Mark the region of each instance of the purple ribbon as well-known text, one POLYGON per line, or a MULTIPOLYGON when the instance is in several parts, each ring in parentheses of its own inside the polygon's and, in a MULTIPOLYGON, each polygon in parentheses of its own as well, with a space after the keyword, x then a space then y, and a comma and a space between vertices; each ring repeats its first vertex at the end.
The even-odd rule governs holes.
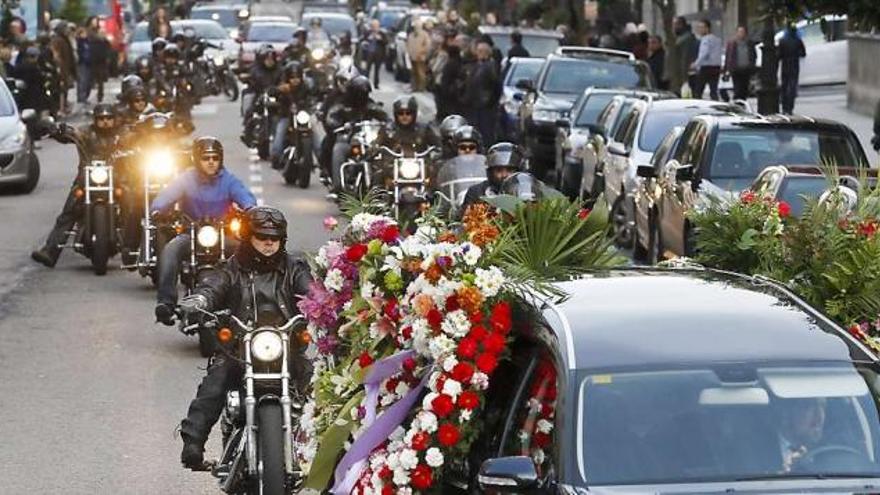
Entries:
POLYGON ((386 441, 394 430, 402 424, 427 382, 430 373, 426 373, 421 383, 410 391, 402 398, 388 408, 380 417, 376 419, 376 410, 381 383, 400 371, 405 360, 415 355, 413 350, 398 353, 375 362, 364 380, 366 395, 364 424, 368 426, 355 441, 340 461, 335 470, 335 484, 331 491, 335 495, 349 495, 365 468, 367 458, 382 442, 386 441))

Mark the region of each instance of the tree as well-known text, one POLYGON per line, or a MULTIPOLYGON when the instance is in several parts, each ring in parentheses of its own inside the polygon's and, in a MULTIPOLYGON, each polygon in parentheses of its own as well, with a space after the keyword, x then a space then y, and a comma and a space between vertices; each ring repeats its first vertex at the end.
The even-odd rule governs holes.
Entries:
POLYGON ((673 23, 676 13, 676 0, 652 0, 653 5, 660 10, 666 46, 667 52, 674 46, 676 38, 673 27, 673 23))
POLYGON ((59 17, 64 19, 77 25, 82 25, 85 21, 88 15, 86 7, 83 2, 83 0, 66 0, 63 7, 59 13, 59 17))

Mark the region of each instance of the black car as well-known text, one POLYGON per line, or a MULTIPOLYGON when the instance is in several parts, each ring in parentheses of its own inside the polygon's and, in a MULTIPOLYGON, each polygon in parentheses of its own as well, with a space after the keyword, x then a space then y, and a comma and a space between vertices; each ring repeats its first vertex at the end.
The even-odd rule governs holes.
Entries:
POLYGON ((677 148, 669 161, 658 172, 650 164, 637 167, 637 174, 644 178, 657 177, 658 191, 654 203, 656 213, 653 226, 657 252, 664 257, 669 253, 680 256, 693 254, 693 231, 687 217, 690 210, 699 206, 711 196, 721 200, 730 200, 750 185, 762 170, 773 165, 803 165, 820 166, 831 163, 837 166, 858 169, 868 168, 868 161, 857 137, 849 127, 836 121, 798 116, 775 116, 735 115, 720 116, 702 115, 691 119, 684 130, 677 148))
POLYGON ((600 49, 577 47, 562 47, 547 57, 535 83, 525 80, 518 86, 529 93, 525 98, 520 109, 520 135, 524 137, 524 144, 530 152, 533 171, 539 178, 546 179, 547 173, 554 168, 557 121, 567 116, 575 100, 589 87, 634 88, 654 88, 654 82, 646 63, 635 60, 631 53, 600 49))
POLYGON ((563 36, 559 31, 530 28, 517 28, 506 26, 480 26, 478 29, 479 34, 484 34, 490 37, 496 49, 498 49, 504 57, 507 57, 508 52, 512 45, 512 40, 511 36, 514 31, 519 32, 522 37, 522 45, 529 53, 529 57, 534 58, 544 58, 557 50, 561 43, 563 36))
POLYGON ((625 269, 599 272, 560 285, 570 296, 562 305, 536 300, 534 316, 518 318, 512 358, 494 373, 505 379, 487 391, 485 423, 465 462, 473 476, 468 493, 477 493, 475 484, 488 493, 572 494, 692 493, 876 493, 880 488, 880 366, 875 355, 836 324, 773 281, 693 267, 673 269, 625 269))

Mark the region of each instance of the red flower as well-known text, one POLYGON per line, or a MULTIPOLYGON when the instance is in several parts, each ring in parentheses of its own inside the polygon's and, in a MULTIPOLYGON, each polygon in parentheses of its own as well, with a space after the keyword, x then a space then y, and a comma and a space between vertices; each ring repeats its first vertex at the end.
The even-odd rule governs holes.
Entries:
POLYGON ((455 311, 461 308, 457 295, 451 295, 446 299, 445 308, 447 312, 455 311))
POLYGON ((393 477, 393 472, 389 466, 385 465, 383 465, 378 474, 380 478, 385 479, 389 479, 393 477))
POLYGON ((412 327, 410 326, 406 326, 408 327, 403 328, 401 332, 401 333, 404 338, 404 339, 408 340, 412 338, 412 327))
POLYGON ((457 444, 460 438, 460 433, 457 427, 450 423, 442 423, 437 430, 437 438, 440 444, 445 447, 451 447, 457 444))
POLYGON ((740 199, 742 203, 747 204, 754 202, 756 198, 756 196, 754 192, 749 190, 746 190, 742 192, 740 199))
POLYGON ((395 490, 394 486, 389 484, 386 484, 382 486, 382 495, 393 495, 395 494, 395 490))
POLYGON ((494 330, 505 335, 511 330, 512 317, 510 305, 506 302, 503 301, 498 303, 492 308, 492 312, 490 318, 490 324, 494 330))
POLYGON ((457 400, 457 405, 461 408, 467 410, 472 410, 479 406, 479 396, 475 392, 471 391, 463 391, 459 396, 457 400))
POLYGON ((435 398, 431 402, 433 412, 439 417, 444 418, 451 414, 454 409, 454 403, 452 397, 446 394, 440 394, 435 398))
POLYGON ((490 374, 494 371, 497 366, 497 357, 493 354, 487 353, 483 353, 478 356, 476 360, 476 365, 479 370, 486 374, 490 374))
POLYGON ((859 324, 852 324, 848 329, 849 333, 858 340, 863 341, 867 340, 867 335, 859 324))
POLYGON ((468 358, 472 358, 476 355, 477 349, 477 342, 473 338, 469 337, 464 337, 459 343, 457 347, 457 353, 459 357, 468 358))
POLYGON ((481 342, 486 336, 488 332, 486 330, 482 325, 473 325, 466 338, 470 338, 477 342, 481 342))
POLYGON ((858 224, 857 228, 858 234, 870 238, 876 234, 877 230, 877 223, 872 220, 870 221, 865 221, 858 224))
POLYGON ((399 320, 400 316, 397 298, 391 298, 384 303, 383 308, 384 315, 389 319, 395 322, 399 320))
POLYGON ((482 322, 484 317, 482 313, 483 312, 477 311, 475 312, 470 314, 469 317, 470 322, 475 325, 483 323, 482 322))
POLYGON ((589 216, 591 212, 591 209, 583 208, 579 210, 578 215, 579 219, 584 220, 586 220, 589 216))
POLYGON ((439 329, 443 320, 443 316, 435 307, 428 312, 426 318, 430 326, 435 329, 439 329))
POLYGON ((540 448, 544 448, 550 445, 551 439, 550 435, 539 431, 536 431, 533 435, 532 439, 536 446, 540 448))
POLYGON ((424 464, 419 464, 412 472, 410 478, 410 483, 416 490, 427 490, 433 483, 432 477, 433 473, 430 467, 424 464))
POLYGON ((368 250, 367 245, 359 243, 351 246, 345 251, 345 256, 348 261, 352 263, 356 263, 360 261, 366 254, 368 250))
POLYGON ((365 368, 371 365, 374 361, 368 352, 365 351, 359 356, 358 361, 360 368, 365 368))
POLYGON ((414 371, 417 365, 416 361, 412 358, 411 357, 405 359, 402 364, 403 369, 409 372, 410 372, 414 371))
POLYGON ((386 389, 389 393, 393 393, 399 383, 399 379, 393 378, 387 380, 386 385, 386 389))
POLYGON ((546 419, 552 418, 554 414, 554 409, 553 405, 548 403, 543 403, 542 406, 541 416, 546 419))
POLYGON ((384 228, 381 234, 382 241, 388 244, 392 244, 398 240, 400 236, 400 231, 398 225, 389 225, 384 228))
POLYGON ((419 451, 423 451, 427 449, 430 442, 430 435, 423 431, 417 433, 412 437, 411 446, 414 450, 419 451))
POLYGON ((459 382, 465 383, 469 382, 474 373, 474 368, 470 363, 464 362, 458 362, 454 367, 451 373, 452 378, 459 382))
POLYGON ((505 337, 497 333, 490 333, 483 341, 483 347, 484 351, 490 353, 494 354, 498 354, 503 351, 506 346, 506 341, 505 337))
POLYGON ((777 207, 780 218, 788 218, 791 213, 791 207, 787 202, 783 201, 779 201, 777 207))

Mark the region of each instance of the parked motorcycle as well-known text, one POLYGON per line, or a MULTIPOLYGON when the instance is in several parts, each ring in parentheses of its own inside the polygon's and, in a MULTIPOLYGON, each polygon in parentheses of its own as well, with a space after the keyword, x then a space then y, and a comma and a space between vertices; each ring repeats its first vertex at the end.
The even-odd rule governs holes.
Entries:
POLYGON ((302 345, 305 319, 299 315, 280 326, 256 326, 249 322, 243 322, 226 310, 214 313, 199 309, 197 301, 201 296, 181 299, 181 306, 184 311, 201 315, 204 319, 203 325, 214 330, 221 350, 243 364, 242 390, 229 391, 220 421, 223 438, 223 454, 216 463, 205 464, 204 469, 209 470, 219 479, 221 489, 226 493, 272 495, 290 494, 301 483, 302 474, 295 460, 293 440, 299 430, 298 419, 304 403, 305 395, 292 381, 290 370, 292 346, 302 345), (230 321, 232 328, 221 325, 222 320, 230 321))
POLYGON ((287 133, 287 141, 288 145, 280 159, 280 169, 285 182, 290 185, 295 184, 304 189, 309 187, 311 174, 314 167, 312 117, 308 111, 298 110, 294 104, 290 109, 291 118, 287 133))
POLYGON ((371 161, 375 153, 374 148, 384 124, 375 120, 368 120, 346 125, 335 129, 334 133, 339 134, 333 154, 332 171, 334 175, 334 183, 339 184, 343 192, 361 197, 372 188, 373 172, 371 161))

